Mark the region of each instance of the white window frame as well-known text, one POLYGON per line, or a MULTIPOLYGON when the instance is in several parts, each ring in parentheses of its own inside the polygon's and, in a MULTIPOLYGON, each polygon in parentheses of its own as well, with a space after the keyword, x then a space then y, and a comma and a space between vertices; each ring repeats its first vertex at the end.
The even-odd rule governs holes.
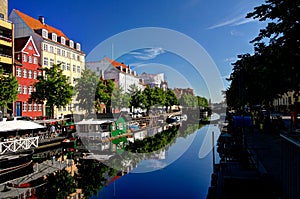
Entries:
POLYGON ((33 79, 37 79, 37 71, 34 71, 33 74, 33 79))
POLYGON ((44 57, 43 61, 43 65, 48 66, 48 57, 44 57))
POLYGON ((21 68, 17 68, 16 73, 17 78, 18 77, 22 77, 22 69, 21 68))
POLYGON ((28 78, 32 79, 32 70, 28 70, 28 78))
POLYGON ((23 78, 27 78, 27 69, 23 69, 23 78))
POLYGON ((66 41, 66 40, 62 35, 61 37, 61 44, 65 45, 66 41))
POLYGON ((42 29, 42 37, 47 38, 48 38, 48 31, 46 29, 42 29))
POLYGON ((20 83, 18 86, 18 93, 21 94, 22 94, 22 85, 20 83))
POLYGON ((36 57, 34 57, 34 64, 37 64, 38 62, 38 58, 36 57))
POLYGON ((23 54, 23 62, 27 62, 27 55, 25 54, 23 54))
POLYGON ((27 94, 27 86, 25 84, 23 87, 23 94, 27 94))
POLYGON ((52 38, 51 39, 56 42, 57 42, 57 34, 56 33, 52 33, 52 38))
POLYGON ((23 111, 27 111, 27 102, 23 102, 23 111))

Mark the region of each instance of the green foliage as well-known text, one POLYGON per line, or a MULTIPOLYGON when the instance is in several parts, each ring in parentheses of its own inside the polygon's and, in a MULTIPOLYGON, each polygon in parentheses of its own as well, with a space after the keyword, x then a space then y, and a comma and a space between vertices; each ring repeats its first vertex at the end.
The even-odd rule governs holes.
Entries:
POLYGON ((93 196, 91 195, 95 195, 97 196, 98 191, 100 191, 105 184, 107 180, 104 176, 107 174, 111 177, 111 176, 115 174, 116 172, 114 169, 110 168, 102 163, 96 160, 92 159, 80 159, 80 162, 78 166, 77 165, 78 170, 77 175, 76 173, 75 178, 78 183, 78 187, 82 189, 83 193, 86 198, 93 196))
POLYGON ((129 102, 130 98, 129 94, 123 92, 123 89, 119 87, 116 87, 113 91, 111 100, 112 106, 112 107, 116 109, 117 108, 122 109, 120 108, 127 107, 125 108, 129 107, 129 102))
POLYGON ((112 94, 115 87, 113 80, 104 80, 106 81, 101 80, 97 82, 99 83, 98 84, 96 89, 95 100, 97 102, 97 101, 100 102, 101 103, 97 103, 96 104, 95 106, 96 110, 100 110, 99 104, 102 103, 104 103, 108 108, 111 107, 112 94))
MULTIPOLYGON (((35 89, 36 87, 36 92, 32 92, 31 96, 30 101, 34 101, 40 103, 47 101, 47 105, 51 107, 51 110, 53 110, 54 106, 59 107, 63 107, 67 105, 71 102, 73 94, 74 94, 74 90, 73 86, 68 83, 68 81, 67 77, 63 74, 61 68, 60 70, 60 65, 55 65, 55 64, 50 68, 45 68, 43 69, 45 73, 45 79, 42 75, 37 78, 38 80, 34 85, 35 89)), ((52 111, 52 115, 53 117, 53 113, 52 111)))
POLYGON ((135 142, 133 143, 129 143, 126 148, 126 151, 141 153, 148 153, 156 151, 160 149, 164 148, 172 143, 172 141, 175 141, 176 136, 178 132, 178 127, 174 127, 160 133, 158 133, 151 137, 148 137, 142 140, 135 140, 135 142))
POLYGON ((257 19, 261 21, 269 21, 265 29, 261 29, 259 35, 251 41, 254 45, 255 52, 253 55, 247 54, 237 56, 240 59, 233 64, 233 72, 228 80, 232 82, 226 92, 227 105, 238 108, 245 104, 252 105, 262 104, 269 105, 274 98, 289 91, 296 91, 297 94, 300 89, 300 72, 299 68, 300 56, 300 29, 299 20, 300 6, 299 1, 289 0, 266 0, 265 3, 255 8, 253 12, 248 13, 247 17, 257 19))
POLYGON ((54 173, 49 174, 47 175, 45 188, 42 193, 38 193, 38 196, 44 198, 50 199, 54 198, 61 199, 67 198, 68 195, 75 192, 76 186, 75 179, 65 170, 59 170, 54 173))
POLYGON ((79 107, 85 110, 89 113, 94 109, 95 97, 95 93, 98 85, 99 79, 99 78, 94 71, 93 73, 90 69, 85 69, 81 74, 81 78, 79 78, 75 87, 77 92, 77 96, 76 97, 78 102, 79 107))
POLYGON ((11 74, 5 75, 2 69, 0 69, 0 107, 3 107, 8 108, 8 104, 12 103, 16 100, 18 92, 18 82, 16 78, 11 74))

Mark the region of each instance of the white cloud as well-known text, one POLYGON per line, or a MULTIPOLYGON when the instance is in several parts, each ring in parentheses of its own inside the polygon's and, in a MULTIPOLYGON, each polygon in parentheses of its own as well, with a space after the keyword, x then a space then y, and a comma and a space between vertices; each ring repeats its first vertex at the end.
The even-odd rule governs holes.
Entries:
POLYGON ((231 57, 227 58, 223 61, 228 62, 232 62, 236 61, 237 58, 235 57, 231 57))
POLYGON ((132 56, 133 54, 136 59, 144 60, 148 60, 153 59, 159 55, 165 53, 165 50, 163 48, 159 47, 156 48, 151 48, 143 49, 143 50, 139 52, 135 51, 130 53, 132 56))
POLYGON ((232 25, 238 23, 238 21, 242 20, 244 17, 244 15, 240 16, 238 16, 234 18, 224 21, 221 22, 212 26, 211 26, 206 29, 212 30, 210 29, 215 29, 221 27, 229 25, 232 25))

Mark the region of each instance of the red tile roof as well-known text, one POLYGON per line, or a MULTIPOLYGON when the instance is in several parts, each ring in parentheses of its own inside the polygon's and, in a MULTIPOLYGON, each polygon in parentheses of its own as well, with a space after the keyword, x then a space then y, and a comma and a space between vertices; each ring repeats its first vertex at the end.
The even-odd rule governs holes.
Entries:
POLYGON ((51 26, 46 24, 44 24, 37 19, 35 19, 23 13, 18 10, 14 9, 14 10, 22 19, 32 30, 46 29, 49 33, 56 33, 58 37, 61 36, 65 37, 66 40, 68 40, 68 38, 62 31, 51 26))
POLYGON ((104 58, 111 64, 111 65, 115 67, 122 66, 122 68, 129 68, 129 67, 125 65, 127 64, 121 63, 120 63, 107 57, 104 58))

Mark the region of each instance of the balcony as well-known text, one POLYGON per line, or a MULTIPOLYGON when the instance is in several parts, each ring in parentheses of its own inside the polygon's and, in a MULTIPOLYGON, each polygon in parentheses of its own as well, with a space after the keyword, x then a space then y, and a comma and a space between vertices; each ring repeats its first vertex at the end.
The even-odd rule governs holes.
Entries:
POLYGON ((12 30, 13 26, 14 25, 10 22, 2 19, 0 19, 0 27, 2 27, 6 28, 10 30, 12 30))
POLYGON ((11 56, 3 55, 5 54, 0 54, 0 63, 13 64, 13 60, 11 56))
POLYGON ((3 45, 8 47, 12 47, 13 46, 12 39, 3 35, 0 35, 0 45, 3 45))

